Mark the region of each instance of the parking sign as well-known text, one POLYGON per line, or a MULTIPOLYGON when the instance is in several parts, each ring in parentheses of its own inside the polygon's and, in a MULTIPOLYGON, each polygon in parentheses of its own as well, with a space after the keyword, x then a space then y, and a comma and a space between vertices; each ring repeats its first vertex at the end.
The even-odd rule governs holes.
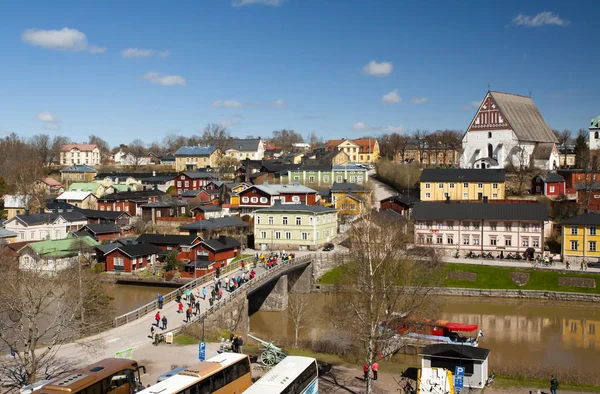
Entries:
POLYGON ((458 394, 464 386, 464 375, 465 371, 464 367, 460 366, 456 366, 455 370, 454 381, 455 390, 458 394))
POLYGON ((199 360, 202 361, 206 360, 205 359, 206 343, 204 342, 200 342, 198 345, 199 356, 199 360))

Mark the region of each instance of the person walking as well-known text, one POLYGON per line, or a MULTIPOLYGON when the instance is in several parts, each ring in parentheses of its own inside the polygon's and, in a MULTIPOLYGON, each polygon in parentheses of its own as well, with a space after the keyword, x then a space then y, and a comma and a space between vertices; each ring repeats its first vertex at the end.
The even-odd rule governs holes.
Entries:
POLYGON ((155 330, 154 325, 151 325, 151 333, 150 338, 153 339, 154 337, 154 332, 155 330))
POLYGON ((232 344, 233 343, 232 347, 233 351, 237 353, 239 348, 238 337, 236 336, 234 336, 233 340, 232 344))
POLYGON ((159 294, 157 298, 158 304, 158 308, 161 309, 163 308, 164 299, 162 294, 159 294))
POLYGON ((200 303, 198 299, 195 304, 195 311, 194 313, 195 315, 200 314, 200 303))
POLYGON ((216 270, 216 278, 218 279, 220 277, 220 273, 221 273, 220 267, 217 267, 216 270))
POLYGON ((160 318, 161 320, 160 312, 157 312, 155 316, 156 324, 157 329, 159 326, 160 318))
POLYGON ((558 392, 556 391, 559 385, 559 383, 557 379, 556 379, 554 375, 551 375, 550 386, 550 388, 551 394, 555 394, 558 392))
POLYGON ((203 300, 206 300, 207 290, 206 292, 206 287, 202 287, 204 288, 202 290, 203 300))
POLYGON ((165 330, 167 329, 167 320, 166 316, 163 316, 162 319, 162 325, 163 325, 162 329, 165 330))
POLYGON ((195 297, 193 293, 190 296, 190 301, 189 299, 190 306, 194 306, 195 304, 195 297))
POLYGON ((220 300, 222 298, 223 294, 223 292, 221 288, 219 288, 218 293, 218 300, 220 300))
POLYGON ((192 309, 193 308, 189 307, 188 308, 186 311, 186 318, 185 322, 188 323, 190 322, 192 313, 192 309))
POLYGON ((376 381, 378 380, 378 364, 375 360, 372 365, 373 376, 373 380, 376 381))
POLYGON ((183 313, 183 302, 179 301, 179 303, 177 313, 183 313))
POLYGON ((368 363, 365 363, 363 367, 364 377, 364 381, 366 382, 369 376, 369 367, 368 363))
POLYGON ((242 336, 239 336, 238 339, 238 347, 239 353, 243 353, 243 340, 242 336))
POLYGON ((186 300, 188 300, 189 302, 191 292, 189 288, 185 290, 185 296, 186 300))

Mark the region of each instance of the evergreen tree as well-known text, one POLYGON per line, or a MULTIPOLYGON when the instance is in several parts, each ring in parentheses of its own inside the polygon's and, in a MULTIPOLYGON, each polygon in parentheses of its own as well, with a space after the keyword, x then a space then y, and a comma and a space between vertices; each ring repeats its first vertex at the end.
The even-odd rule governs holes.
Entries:
POLYGON ((585 130, 580 130, 577 137, 575 141, 575 146, 574 150, 575 156, 575 164, 576 168, 582 169, 589 165, 590 152, 587 143, 585 130))

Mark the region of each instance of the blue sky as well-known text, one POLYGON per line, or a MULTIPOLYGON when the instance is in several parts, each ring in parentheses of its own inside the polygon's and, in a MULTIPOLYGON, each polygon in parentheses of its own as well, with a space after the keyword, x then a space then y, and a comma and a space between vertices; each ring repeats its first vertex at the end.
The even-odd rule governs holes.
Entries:
POLYGON ((352 138, 394 131, 410 132, 419 129, 466 129, 474 114, 474 107, 489 89, 528 95, 530 91, 543 116, 553 128, 586 129, 591 118, 600 114, 597 90, 600 52, 595 44, 600 1, 502 1, 278 0, 108 1, 99 2, 57 1, 52 3, 24 1, 4 4, 0 23, 0 76, 0 133, 13 132, 23 136, 45 133, 66 135, 79 142, 92 133, 102 136, 114 145, 140 138, 148 142, 162 139, 169 131, 189 135, 200 132, 208 122, 227 124, 233 136, 269 136, 274 129, 291 128, 305 135, 313 131, 325 138, 352 138))

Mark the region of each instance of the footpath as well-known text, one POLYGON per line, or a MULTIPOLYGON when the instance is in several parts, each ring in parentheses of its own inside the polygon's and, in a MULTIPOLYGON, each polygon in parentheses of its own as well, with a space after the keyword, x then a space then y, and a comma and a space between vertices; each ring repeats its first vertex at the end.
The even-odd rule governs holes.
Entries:
POLYGON ((580 270, 580 266, 576 266, 572 263, 569 270, 566 269, 566 264, 562 262, 556 262, 551 266, 544 266, 540 264, 536 267, 530 262, 522 260, 492 259, 481 259, 465 258, 461 257, 457 258, 451 257, 445 257, 441 260, 446 263, 466 264, 475 265, 481 265, 501 267, 517 268, 530 269, 535 268, 543 270, 556 270, 583 273, 600 273, 600 268, 588 268, 583 271, 580 270))

